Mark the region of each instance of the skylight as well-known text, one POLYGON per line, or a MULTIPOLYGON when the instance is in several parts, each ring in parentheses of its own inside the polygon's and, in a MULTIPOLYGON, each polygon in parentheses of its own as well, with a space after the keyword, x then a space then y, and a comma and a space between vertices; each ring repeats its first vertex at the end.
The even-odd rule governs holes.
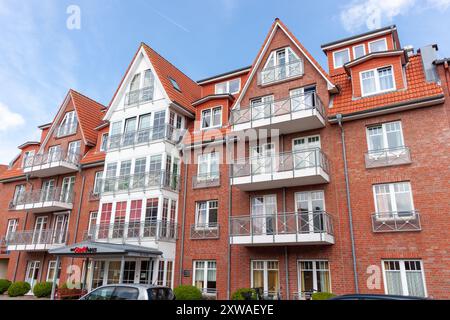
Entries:
POLYGON ((169 78, 170 81, 173 87, 177 90, 181 92, 181 90, 177 82, 173 78, 169 78))

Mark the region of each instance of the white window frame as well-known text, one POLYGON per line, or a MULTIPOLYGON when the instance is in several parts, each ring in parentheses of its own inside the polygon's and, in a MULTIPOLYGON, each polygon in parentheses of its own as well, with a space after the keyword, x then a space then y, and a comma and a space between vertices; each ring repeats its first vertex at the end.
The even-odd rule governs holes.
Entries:
POLYGON ((30 158, 35 156, 35 150, 29 150, 31 151, 26 151, 25 150, 24 155, 22 159, 22 168, 26 167, 25 166, 25 162, 30 158))
POLYGON ((56 266, 56 260, 50 260, 48 263, 47 273, 46 280, 48 282, 53 282, 53 277, 50 277, 50 270, 53 269, 57 276, 56 282, 57 286, 59 283, 60 275, 59 273, 59 277, 58 274, 61 270, 61 261, 60 261, 58 266, 56 266))
POLYGON ((393 65, 386 65, 388 66, 379 67, 372 69, 361 71, 359 74, 360 81, 361 95, 362 97, 366 97, 384 93, 396 91, 397 90, 395 78, 395 74, 393 65), (379 73, 378 71, 382 69, 388 69, 386 68, 390 68, 392 73, 393 87, 389 89, 381 90, 380 87, 380 82, 379 73), (366 93, 364 92, 363 81, 362 75, 369 72, 374 72, 375 86, 375 91, 370 93, 366 93))
POLYGON ((239 93, 241 89, 241 78, 234 78, 236 79, 231 79, 226 81, 215 84, 215 94, 231 94, 233 95, 239 93), (239 83, 238 87, 238 91, 232 92, 230 90, 230 83, 234 81, 238 81, 239 83), (225 91, 226 92, 218 93, 218 86, 220 85, 224 85, 224 83, 226 88, 225 91))
POLYGON ((341 53, 345 51, 347 52, 348 60, 348 62, 347 63, 351 61, 350 53, 350 49, 348 48, 344 48, 346 49, 338 50, 333 52, 333 65, 335 69, 342 68, 345 64, 338 66, 336 63, 336 54, 341 53))
POLYGON ((298 259, 297 262, 297 270, 298 288, 300 294, 301 286, 301 273, 302 271, 300 262, 312 262, 313 266, 313 288, 316 292, 318 290, 317 275, 317 269, 318 271, 316 264, 318 262, 327 262, 328 264, 329 285, 330 287, 328 292, 332 294, 332 277, 331 272, 330 261, 325 259, 298 259))
POLYGON ((195 229, 198 230, 205 230, 216 229, 218 228, 217 223, 218 225, 219 215, 219 201, 217 200, 209 200, 205 201, 200 201, 196 202, 195 221, 195 229), (203 225, 199 224, 198 219, 199 221, 199 214, 200 204, 203 204, 201 203, 206 203, 206 215, 205 219, 206 219, 205 225, 203 225), (210 223, 210 212, 211 208, 216 209, 217 211, 217 222, 215 222, 216 226, 211 226, 210 223), (211 206, 212 203, 217 203, 217 207, 216 208, 212 207, 211 206))
POLYGON ((354 60, 358 59, 366 55, 366 49, 365 44, 359 44, 361 45, 357 45, 352 47, 353 55, 354 60), (357 47, 361 47, 363 48, 363 52, 364 52, 362 56, 357 58, 356 55, 356 48, 359 48, 357 47))
POLYGON ((193 273, 192 280, 193 286, 196 286, 196 271, 198 270, 196 264, 197 266, 197 262, 202 262, 204 263, 203 272, 203 284, 202 293, 205 294, 215 295, 217 291, 217 261, 215 260, 194 260, 193 263, 193 273), (216 279, 216 288, 212 289, 208 289, 207 284, 208 286, 208 271, 210 270, 214 270, 208 267, 209 263, 215 263, 216 279))
POLYGON ((73 111, 66 112, 63 119, 57 129, 57 137, 59 138, 76 134, 78 127, 78 120, 77 115, 75 110, 71 110, 73 111), (67 125, 67 132, 61 132, 62 128, 65 128, 67 125))
POLYGON ((409 293, 406 276, 405 262, 418 262, 420 263, 422 279, 424 288, 424 293, 425 297, 428 297, 428 295, 425 275, 423 261, 419 259, 385 259, 381 261, 383 277, 383 282, 385 293, 386 295, 390 294, 388 292, 387 280, 386 277, 385 262, 399 262, 400 266, 400 271, 402 290, 405 296, 409 296, 409 293))
POLYGON ((19 219, 15 218, 13 219, 9 219, 8 222, 5 238, 8 239, 8 236, 11 234, 15 233, 17 229, 19 223, 19 219))
POLYGON ((103 152, 105 152, 107 149, 108 142, 107 142, 109 135, 109 133, 103 133, 101 137, 100 151, 103 152))
POLYGON ((221 106, 217 106, 210 108, 206 108, 202 110, 201 109, 201 113, 200 122, 201 130, 208 130, 222 127, 223 115, 223 107, 221 106), (220 109, 220 124, 216 125, 213 125, 213 114, 214 110, 218 110, 216 109, 220 109), (204 117, 203 115, 205 111, 209 111, 208 110, 210 111, 210 125, 209 127, 205 127, 203 126, 204 122, 203 121, 204 117))
POLYGON ((388 140, 387 136, 386 127, 389 124, 399 123, 400 129, 400 135, 402 143, 402 146, 405 147, 404 135, 403 134, 402 122, 400 121, 392 121, 390 122, 386 122, 381 124, 375 125, 371 125, 366 127, 366 135, 367 147, 369 152, 374 152, 378 151, 389 150, 388 145, 388 140), (381 126, 382 133, 383 143, 384 148, 380 150, 371 150, 370 145, 371 145, 370 138, 370 129, 373 128, 378 127, 381 126))
MULTIPOLYGON (((386 52, 388 50, 387 39, 388 38, 381 38, 383 39, 373 40, 375 41, 370 41, 368 44, 369 53, 372 53, 371 46, 371 44, 378 42, 384 41, 386 52)), ((374 51, 377 52, 384 52, 382 51, 374 51)))
POLYGON ((209 177, 213 178, 214 177, 218 176, 220 173, 220 153, 216 152, 209 152, 211 153, 202 154, 198 155, 197 162, 197 173, 198 177, 197 178, 208 180, 209 177), (218 167, 218 171, 216 172, 211 171, 212 165, 212 159, 214 154, 217 159, 218 167), (201 159, 205 159, 208 169, 206 173, 200 173, 200 168, 203 163, 201 159), (208 177, 200 177, 202 176, 199 176, 204 174, 208 175, 206 176, 208 177))
POLYGON ((24 184, 19 184, 15 186, 14 190, 13 201, 15 202, 19 199, 25 194, 26 190, 26 185, 24 184))
POLYGON ((377 199, 376 186, 389 186, 389 195, 391 203, 392 209, 392 213, 396 213, 396 217, 390 217, 387 215, 384 217, 378 216, 377 220, 383 221, 384 220, 397 220, 401 219, 410 220, 413 215, 414 215, 415 209, 413 196, 413 192, 411 184, 409 181, 405 181, 401 182, 387 183, 375 184, 372 186, 375 209, 375 212, 379 215, 385 213, 379 211, 377 199), (409 184, 410 195, 411 207, 411 215, 406 215, 398 216, 398 210, 396 200, 395 185, 404 183, 409 184))
POLYGON ((253 276, 254 270, 254 262, 263 262, 263 283, 264 287, 263 289, 264 293, 269 293, 268 290, 268 273, 269 269, 268 266, 269 262, 276 262, 278 265, 278 285, 279 287, 277 289, 279 294, 281 292, 280 273, 280 264, 279 260, 263 260, 257 259, 255 260, 251 260, 250 262, 251 284, 251 288, 254 288, 254 274, 253 276))

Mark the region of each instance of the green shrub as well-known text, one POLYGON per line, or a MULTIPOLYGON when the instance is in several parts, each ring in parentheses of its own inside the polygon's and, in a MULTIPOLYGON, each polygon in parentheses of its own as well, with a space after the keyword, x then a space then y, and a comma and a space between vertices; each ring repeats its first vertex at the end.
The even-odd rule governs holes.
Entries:
POLYGON ((33 293, 37 298, 50 297, 52 289, 52 282, 42 282, 36 284, 33 289, 33 293))
POLYGON ((21 281, 22 282, 15 282, 10 285, 8 289, 8 294, 11 298, 12 297, 22 296, 29 292, 31 288, 29 283, 21 281))
POLYGON ((202 293, 197 287, 193 286, 180 286, 176 288, 175 287, 174 292, 175 296, 177 300, 202 300, 202 293))
POLYGON ((234 292, 232 296, 232 300, 256 300, 257 298, 256 291, 253 289, 245 288, 241 288, 234 292))
POLYGON ((336 295, 333 294, 328 292, 317 292, 312 294, 312 300, 328 300, 336 296, 336 295))
POLYGON ((0 294, 2 294, 7 291, 11 284, 12 283, 8 280, 4 279, 0 279, 0 294))

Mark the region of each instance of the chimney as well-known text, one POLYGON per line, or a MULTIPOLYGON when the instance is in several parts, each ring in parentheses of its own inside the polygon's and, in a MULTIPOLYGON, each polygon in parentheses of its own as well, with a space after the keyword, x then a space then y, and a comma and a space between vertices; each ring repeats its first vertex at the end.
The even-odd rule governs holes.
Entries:
POLYGON ((427 82, 438 82, 439 80, 434 62, 438 59, 437 50, 438 52, 438 47, 435 43, 434 45, 429 45, 422 48, 420 50, 424 70, 427 82))
POLYGON ((412 45, 408 45, 403 48, 403 49, 406 53, 408 57, 410 57, 414 55, 414 47, 412 45))

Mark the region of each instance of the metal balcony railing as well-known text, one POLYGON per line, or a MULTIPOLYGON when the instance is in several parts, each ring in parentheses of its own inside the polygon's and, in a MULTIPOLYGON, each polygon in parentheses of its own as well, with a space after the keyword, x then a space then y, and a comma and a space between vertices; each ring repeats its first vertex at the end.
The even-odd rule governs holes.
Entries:
POLYGON ((108 138, 107 149, 109 151, 126 148, 130 148, 138 146, 152 143, 158 140, 165 140, 169 141, 173 143, 178 143, 182 138, 186 130, 177 129, 172 126, 168 124, 159 126, 151 127, 135 131, 130 132, 126 132, 121 134, 111 136, 108 138))
POLYGON ((283 300, 283 296, 281 291, 280 290, 276 290, 264 291, 264 289, 262 288, 252 288, 255 290, 256 294, 256 299, 259 300, 283 300))
POLYGON ((252 176, 264 174, 273 174, 281 172, 300 170, 310 168, 322 169, 327 173, 329 173, 329 162, 327 157, 320 148, 312 148, 314 149, 309 149, 282 153, 278 154, 248 158, 237 160, 235 164, 232 165, 232 178, 236 178, 248 176, 252 176))
POLYGON ((67 230, 53 229, 46 229, 44 230, 38 230, 18 231, 10 233, 5 239, 6 245, 10 246, 27 245, 63 245, 66 243, 68 236, 67 230))
POLYGON ((58 126, 57 131, 56 129, 55 135, 58 139, 59 138, 70 135, 75 134, 77 130, 78 125, 78 121, 76 120, 71 123, 66 123, 68 124, 58 126))
POLYGON ((60 150, 58 151, 48 152, 28 157, 24 163, 24 169, 29 168, 36 166, 44 166, 42 165, 52 164, 56 162, 63 162, 71 164, 77 166, 79 165, 80 158, 80 154, 65 150, 60 150))
POLYGON ((191 240, 200 240, 219 239, 220 235, 220 228, 218 224, 216 223, 210 223, 208 224, 195 224, 191 225, 190 236, 191 240))
POLYGON ((409 147, 402 146, 401 147, 370 151, 365 154, 365 160, 366 168, 374 168, 407 164, 411 163, 411 156, 409 147))
POLYGON ((242 108, 233 110, 231 112, 230 125, 237 125, 259 120, 272 118, 287 115, 291 115, 296 112, 305 111, 310 111, 312 115, 316 111, 323 117, 325 113, 323 104, 316 92, 306 93, 307 94, 298 95, 283 99, 242 108))
POLYGON ((99 194, 109 193, 128 192, 132 191, 145 190, 155 188, 160 188, 169 189, 175 191, 179 191, 180 187, 180 177, 178 174, 168 173, 165 171, 156 171, 158 172, 141 173, 130 175, 115 177, 99 179, 99 194))
POLYGON ((10 202, 9 207, 10 209, 14 209, 16 206, 33 204, 51 202, 58 202, 70 204, 73 204, 73 201, 75 194, 73 191, 68 190, 65 188, 47 188, 49 189, 34 190, 22 193, 10 202))
POLYGON ((328 213, 320 211, 315 211, 313 212, 285 213, 280 213, 272 215, 236 216, 230 218, 231 228, 230 227, 231 236, 264 236, 269 235, 273 236, 280 235, 287 235, 316 234, 318 233, 332 235, 334 234, 332 217, 328 213))
POLYGON ((129 107, 138 104, 149 102, 153 100, 154 91, 154 87, 153 86, 149 86, 141 89, 128 92, 125 96, 125 101, 124 103, 125 107, 129 107))
POLYGON ((297 59, 287 64, 283 64, 271 67, 265 68, 258 73, 258 85, 266 85, 280 81, 300 76, 302 76, 304 72, 304 67, 302 59, 297 59))
POLYGON ((108 242, 128 242, 126 241, 140 242, 148 240, 161 241, 173 241, 177 240, 178 232, 178 226, 175 222, 164 220, 150 220, 146 221, 138 221, 125 223, 123 222, 119 222, 111 224, 103 224, 101 223, 91 227, 91 229, 85 232, 84 237, 85 240, 90 240, 108 242))
POLYGON ((100 192, 97 190, 98 191, 92 190, 89 193, 89 201, 99 201, 101 196, 100 192))
POLYGON ((395 212, 390 212, 376 213, 372 214, 372 220, 373 232, 377 233, 388 232, 400 232, 421 231, 420 213, 414 210, 413 211, 395 212))
POLYGON ((220 186, 221 180, 220 182, 221 174, 219 173, 206 173, 208 174, 203 174, 195 176, 193 176, 193 189, 200 189, 216 187, 220 186))
POLYGON ((198 288, 201 290, 202 294, 204 300, 215 300, 217 299, 217 295, 218 293, 217 289, 207 288, 198 288))

